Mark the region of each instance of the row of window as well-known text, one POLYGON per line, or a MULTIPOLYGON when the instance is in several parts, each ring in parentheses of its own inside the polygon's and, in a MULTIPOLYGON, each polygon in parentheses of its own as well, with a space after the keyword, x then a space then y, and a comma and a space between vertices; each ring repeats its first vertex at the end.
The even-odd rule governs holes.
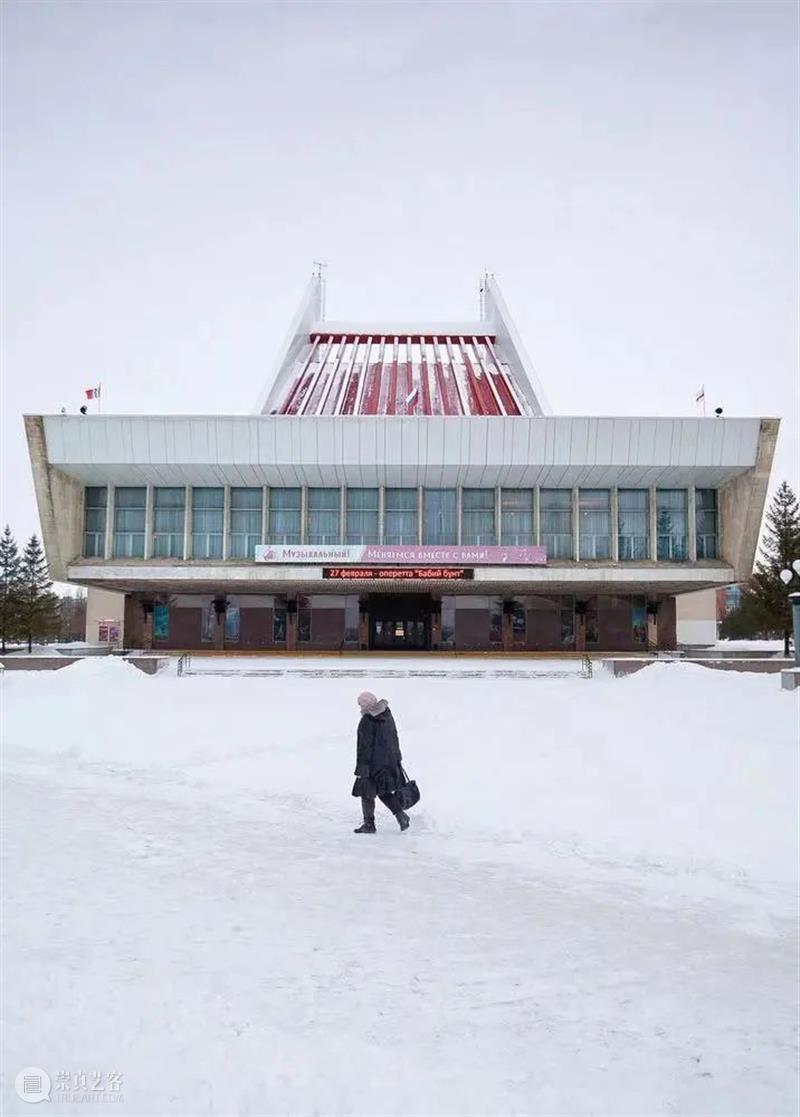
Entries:
MULTIPOLYGON (((262 488, 230 488, 228 557, 248 559, 262 541, 273 544, 417 544, 421 535, 424 545, 445 545, 458 543, 458 494, 456 489, 423 489, 422 501, 416 488, 385 488, 384 493, 384 528, 381 540, 378 488, 347 488, 343 516, 341 491, 337 488, 308 488, 304 533, 301 488, 270 488, 264 526, 262 488)), ((488 545, 498 543, 523 546, 537 543, 534 489, 500 489, 499 516, 496 489, 461 489, 461 544, 488 545)), ((612 553, 612 509, 610 489, 579 489, 577 500, 578 559, 608 560, 612 553)), ((191 513, 190 558, 222 559, 226 497, 222 487, 193 487, 190 491, 191 513)), ((575 558, 575 522, 572 489, 539 489, 538 539, 551 559, 575 558)), ((657 559, 667 561, 687 560, 689 552, 689 505, 687 489, 657 489, 655 514, 657 559)), ((147 491, 145 487, 115 487, 113 503, 112 557, 145 557, 147 491)), ((183 558, 186 515, 186 489, 182 487, 154 487, 152 517, 152 557, 183 558)), ((619 560, 647 560, 650 556, 650 492, 646 489, 618 489, 617 516, 619 560)), ((697 559, 717 558, 717 491, 712 489, 695 489, 695 526, 697 559)), ((101 558, 105 553, 107 487, 85 488, 84 556, 101 558)))

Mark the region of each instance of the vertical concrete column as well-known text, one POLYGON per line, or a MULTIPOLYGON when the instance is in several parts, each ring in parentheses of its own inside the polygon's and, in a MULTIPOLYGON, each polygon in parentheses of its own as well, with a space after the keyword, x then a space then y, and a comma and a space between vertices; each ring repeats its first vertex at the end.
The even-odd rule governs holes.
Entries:
POLYGON ((369 646, 369 615, 367 602, 362 599, 359 602, 359 646, 361 650, 367 650, 369 646))
POLYGON ((296 652, 297 648, 298 622, 297 599, 295 598, 287 602, 287 629, 286 650, 292 652, 296 652))
POLYGON ((188 560, 191 556, 192 513, 192 489, 190 485, 185 485, 185 491, 184 522, 183 561, 188 560))
POLYGON ((510 652, 513 647, 513 615, 506 610, 504 601, 502 616, 502 646, 503 652, 510 652))
POLYGON ((223 527, 222 556, 223 560, 228 559, 230 550, 230 517, 231 495, 231 486, 225 485, 223 491, 223 527))
POLYGON ((418 488, 418 499, 417 503, 418 521, 417 541, 418 545, 422 545, 423 541, 424 507, 424 491, 421 485, 418 488))
POLYGON ((651 485, 649 489, 649 523, 650 545, 650 558, 653 562, 657 560, 657 504, 656 485, 651 485))
POLYGON ((306 544, 308 536, 308 528, 307 524, 308 518, 308 488, 304 484, 301 488, 301 544, 306 544))
POLYGON ((578 562, 580 554, 580 527, 579 504, 579 487, 573 487, 572 492, 572 514, 573 536, 573 559, 578 562))
POLYGON ((540 512, 540 486, 536 485, 533 491, 533 537, 535 545, 541 545, 540 512))
POLYGON ((153 485, 147 484, 146 489, 145 524, 144 549, 143 555, 144 559, 152 558, 153 547, 154 496, 153 485))
POLYGON ((691 562, 696 562, 697 558, 696 508, 696 492, 694 484, 688 487, 687 498, 688 557, 691 562))
POLYGON ((613 486, 611 490, 610 499, 611 535, 611 555, 612 561, 619 562, 619 490, 617 486, 613 486))
POLYGON ((269 516, 269 487, 265 485, 262 488, 262 515, 261 538, 261 545, 267 544, 268 538, 269 516))
POLYGON ((106 486, 107 490, 106 517, 104 547, 104 559, 110 559, 113 555, 113 543, 114 507, 114 486, 110 484, 106 486))
POLYGON ((576 608, 575 617, 575 650, 578 652, 585 652, 586 648, 586 612, 580 611, 576 608))
POLYGON ((381 484, 378 490, 378 497, 379 501, 378 512, 378 527, 379 541, 382 545, 385 541, 385 486, 381 484))
POLYGON ((495 490, 495 544, 500 546, 502 539, 502 486, 497 486, 495 490))
POLYGON ((433 650, 438 650, 441 643, 441 597, 439 596, 434 599, 431 617, 431 646, 433 650))
POLYGON ((152 601, 147 601, 142 603, 142 608, 144 612, 143 637, 143 651, 151 651, 153 644, 153 605, 152 601))
POLYGON ((647 602, 647 646, 658 649, 658 614, 659 602, 647 602))
POLYGON ((224 610, 218 613, 215 611, 214 619, 213 640, 213 645, 214 649, 219 651, 224 650, 225 614, 224 610))
POLYGON ((346 541, 346 528, 347 506, 347 490, 345 485, 340 485, 340 522, 339 541, 343 545, 346 541))
POLYGON ((462 499, 463 487, 459 484, 456 489, 456 494, 457 502, 456 506, 457 526, 457 545, 462 545, 462 499))

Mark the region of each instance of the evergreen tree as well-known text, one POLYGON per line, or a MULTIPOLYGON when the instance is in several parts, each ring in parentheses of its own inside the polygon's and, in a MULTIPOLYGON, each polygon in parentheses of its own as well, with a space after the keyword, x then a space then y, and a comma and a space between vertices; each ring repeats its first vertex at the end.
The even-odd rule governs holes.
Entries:
POLYGON ((53 592, 45 558, 37 536, 33 535, 28 542, 23 553, 21 563, 20 624, 21 634, 27 639, 29 654, 32 649, 33 638, 51 635, 57 632, 59 624, 59 613, 58 598, 53 592))
POLYGON ((67 642, 85 639, 86 617, 86 597, 83 593, 75 596, 69 595, 61 595, 58 600, 59 606, 59 627, 58 636, 60 640, 67 642))
POLYGON ((7 643, 18 638, 20 625, 20 561, 17 544, 7 524, 0 538, 0 648, 5 653, 7 643))
POLYGON ((741 606, 727 617, 722 626, 722 636, 746 635, 783 638, 785 655, 789 655, 789 642, 792 629, 791 609, 788 594, 792 588, 800 588, 797 584, 787 587, 780 578, 780 572, 791 567, 792 562, 800 557, 800 505, 790 486, 784 481, 776 492, 766 516, 765 532, 761 542, 761 554, 750 582, 743 588, 741 606))

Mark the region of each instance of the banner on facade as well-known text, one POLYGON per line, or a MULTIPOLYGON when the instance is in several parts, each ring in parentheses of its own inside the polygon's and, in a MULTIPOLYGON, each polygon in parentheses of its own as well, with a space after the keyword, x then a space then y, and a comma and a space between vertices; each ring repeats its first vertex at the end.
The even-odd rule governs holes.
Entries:
POLYGON ((120 622, 116 620, 100 620, 98 623, 98 641, 101 643, 108 643, 115 644, 119 643, 120 637, 120 622))
POLYGON ((164 640, 168 639, 169 633, 169 608, 167 604, 157 603, 153 607, 153 640, 164 640))
POLYGON ((310 565, 357 564, 391 564, 421 566, 529 565, 545 565, 547 560, 546 548, 538 546, 478 546, 351 545, 260 545, 255 548, 255 562, 280 564, 301 563, 310 565))
POLYGON ((389 567, 383 568, 375 567, 358 566, 354 567, 323 567, 323 579, 350 581, 453 581, 474 579, 474 570, 470 568, 456 567, 389 567))

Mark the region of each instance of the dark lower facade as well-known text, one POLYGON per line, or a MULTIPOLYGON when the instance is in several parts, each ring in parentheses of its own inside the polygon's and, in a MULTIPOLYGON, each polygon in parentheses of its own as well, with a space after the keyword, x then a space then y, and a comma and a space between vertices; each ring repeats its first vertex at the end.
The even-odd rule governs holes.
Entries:
POLYGON ((674 596, 571 594, 490 595, 421 593, 315 594, 152 594, 125 595, 125 645, 170 651, 315 652, 371 651, 380 652, 629 652, 676 648, 676 613, 674 596))

